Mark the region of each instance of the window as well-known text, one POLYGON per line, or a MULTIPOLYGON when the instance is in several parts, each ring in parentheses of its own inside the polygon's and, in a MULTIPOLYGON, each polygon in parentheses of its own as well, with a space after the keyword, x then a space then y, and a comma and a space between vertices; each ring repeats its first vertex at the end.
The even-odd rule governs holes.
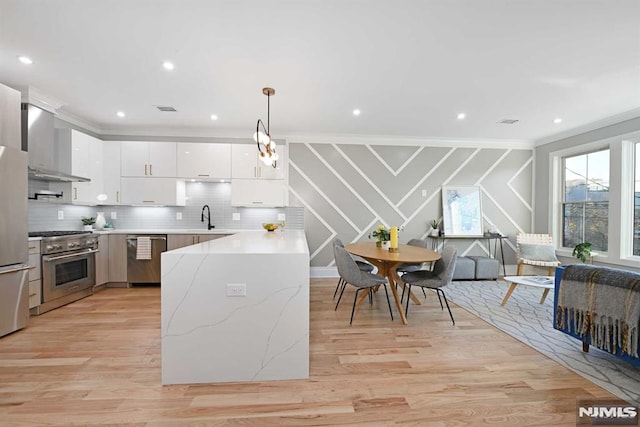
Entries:
MULTIPOLYGON (((590 242, 593 250, 607 252, 608 248, 609 187, 609 149, 598 151, 563 158, 563 194, 562 215, 563 247, 574 247, 577 243, 590 242)), ((637 211, 636 216, 640 220, 640 212, 637 211)))

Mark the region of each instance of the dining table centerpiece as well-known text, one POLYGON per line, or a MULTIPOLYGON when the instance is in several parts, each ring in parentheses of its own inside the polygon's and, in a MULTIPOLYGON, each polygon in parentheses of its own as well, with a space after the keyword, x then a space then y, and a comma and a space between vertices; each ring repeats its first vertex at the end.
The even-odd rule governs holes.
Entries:
POLYGON ((382 224, 379 224, 375 230, 369 235, 369 239, 373 237, 377 239, 376 246, 379 247, 388 247, 390 240, 390 230, 382 224))

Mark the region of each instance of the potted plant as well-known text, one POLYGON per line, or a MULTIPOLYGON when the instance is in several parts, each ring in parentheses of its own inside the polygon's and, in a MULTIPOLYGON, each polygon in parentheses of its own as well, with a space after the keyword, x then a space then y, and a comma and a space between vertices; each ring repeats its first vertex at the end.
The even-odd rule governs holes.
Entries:
POLYGON ((435 237, 439 236, 440 232, 438 227, 439 227, 439 222, 440 221, 435 219, 430 222, 431 231, 430 229, 430 235, 435 237))
POLYGON ((584 242, 576 245, 573 250, 572 255, 582 262, 586 264, 587 258, 591 256, 591 252, 592 244, 588 242, 584 242))
POLYGON ((374 237, 377 239, 376 245, 381 248, 385 242, 389 242, 390 238, 390 230, 386 228, 383 224, 379 224, 377 228, 369 235, 369 238, 374 237))
POLYGON ((81 217, 82 222, 85 230, 89 231, 93 229, 93 225, 95 222, 95 218, 93 217, 81 217))

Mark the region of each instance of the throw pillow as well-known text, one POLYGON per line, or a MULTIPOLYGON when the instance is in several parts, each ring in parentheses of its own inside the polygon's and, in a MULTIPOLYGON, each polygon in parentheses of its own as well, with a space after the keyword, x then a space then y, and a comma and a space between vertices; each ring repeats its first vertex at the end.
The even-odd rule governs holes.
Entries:
POLYGON ((543 262, 559 262, 555 254, 555 248, 551 245, 527 244, 519 244, 520 257, 529 260, 533 260, 543 262))

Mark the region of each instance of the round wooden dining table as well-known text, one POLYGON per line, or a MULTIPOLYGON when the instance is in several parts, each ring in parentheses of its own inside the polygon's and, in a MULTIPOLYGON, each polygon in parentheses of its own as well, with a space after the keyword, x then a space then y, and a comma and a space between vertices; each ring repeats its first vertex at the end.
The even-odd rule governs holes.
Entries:
MULTIPOLYGON (((408 323, 406 317, 398 292, 397 287, 398 283, 405 285, 398 275, 396 270, 401 264, 408 263, 414 263, 431 262, 436 261, 441 258, 440 254, 432 250, 410 245, 399 245, 397 253, 376 246, 375 242, 360 242, 344 245, 345 249, 350 253, 365 259, 378 268, 377 274, 386 277, 390 285, 396 304, 397 308, 404 325, 408 323)), ((420 300, 414 295, 410 293, 409 296, 416 304, 421 304, 420 300)), ((358 305, 368 294, 368 292, 362 292, 357 302, 358 305)))

